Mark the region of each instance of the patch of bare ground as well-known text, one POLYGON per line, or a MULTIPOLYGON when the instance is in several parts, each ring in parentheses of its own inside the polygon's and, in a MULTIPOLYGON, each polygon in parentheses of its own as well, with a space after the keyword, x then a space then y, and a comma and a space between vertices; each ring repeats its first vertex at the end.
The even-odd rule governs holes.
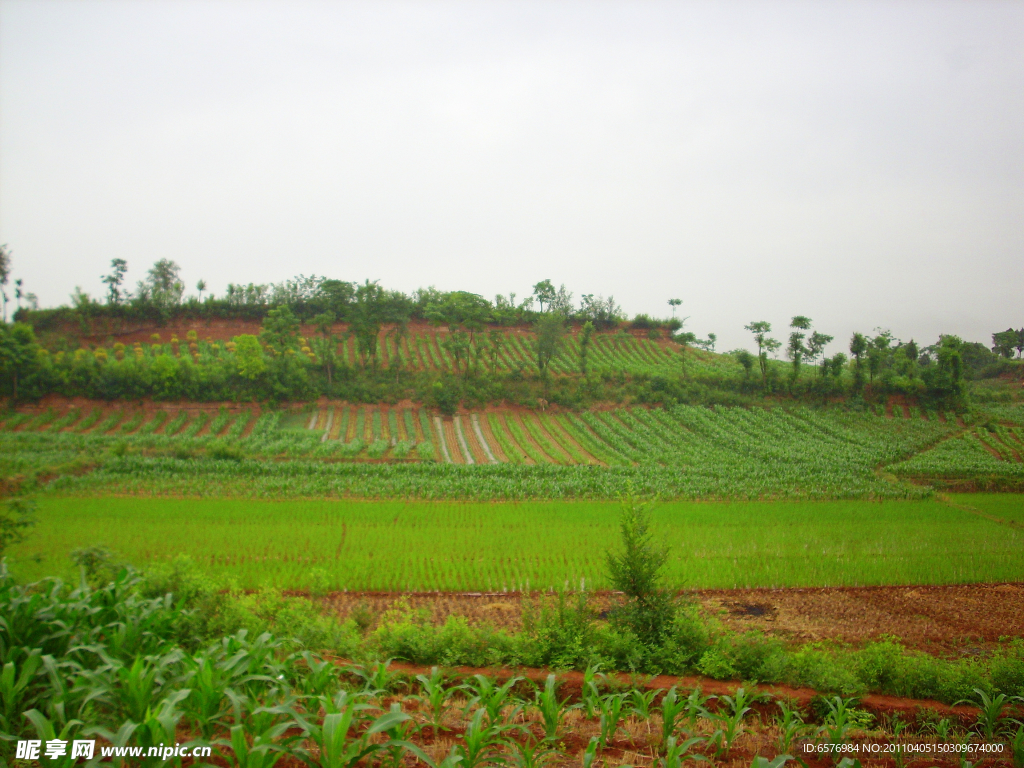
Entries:
MULTIPOLYGON (((892 636, 908 647, 944 657, 977 655, 996 647, 1001 637, 1024 637, 1024 583, 928 586, 804 588, 786 589, 706 590, 689 593, 710 614, 716 616, 726 627, 738 630, 757 629, 792 644, 829 641, 858 645, 892 636)), ((519 593, 352 593, 334 593, 321 600, 325 611, 347 617, 356 606, 362 606, 378 617, 402 599, 414 610, 425 610, 431 621, 441 625, 449 616, 463 616, 473 623, 486 623, 513 631, 521 629, 525 597, 519 593)), ((611 593, 601 592, 592 596, 592 607, 601 615, 619 599, 611 593)), ((535 594, 527 598, 537 605, 555 599, 549 595, 535 594)))

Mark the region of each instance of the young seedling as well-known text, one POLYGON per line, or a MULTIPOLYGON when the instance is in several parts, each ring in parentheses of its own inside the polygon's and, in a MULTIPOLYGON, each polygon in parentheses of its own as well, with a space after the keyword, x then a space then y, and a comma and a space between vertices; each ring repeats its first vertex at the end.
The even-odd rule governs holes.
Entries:
POLYGON ((711 701, 718 698, 712 695, 702 696, 702 690, 699 686, 692 690, 685 702, 688 723, 691 729, 695 728, 699 717, 711 718, 711 714, 707 709, 706 705, 711 701))
POLYGON ((522 728, 485 720, 485 710, 481 708, 476 710, 463 735, 462 742, 453 748, 452 755, 459 758, 462 764, 461 768, 474 768, 489 763, 504 763, 502 753, 509 741, 504 734, 513 728, 522 728))
POLYGON ((679 743, 675 736, 668 736, 665 747, 665 755, 658 762, 659 768, 680 768, 685 760, 708 761, 703 755, 689 753, 692 747, 704 741, 701 737, 691 737, 679 743))
POLYGON ((830 745, 843 745, 847 740, 849 732, 852 726, 851 711, 856 701, 855 699, 836 696, 825 700, 829 712, 824 723, 818 730, 819 736, 823 735, 830 745))
POLYGON ((650 719, 653 702, 660 690, 652 690, 645 692, 638 690, 634 690, 630 693, 631 707, 631 713, 639 719, 645 721, 650 719))
POLYGON ((777 705, 781 713, 775 717, 775 722, 780 732, 777 744, 780 753, 787 755, 791 752, 794 742, 802 736, 806 729, 802 716, 798 709, 790 706, 786 701, 778 701, 777 705))
POLYGON ((600 749, 604 749, 608 742, 614 740, 622 716, 622 712, 625 701, 625 694, 609 694, 599 699, 600 717, 600 749))
POLYGON ((588 719, 592 719, 596 714, 600 706, 601 695, 600 688, 607 676, 600 672, 601 664, 594 664, 587 667, 584 673, 582 689, 582 703, 585 714, 588 719))
POLYGON ((711 719, 720 725, 714 737, 717 744, 716 756, 729 752, 735 740, 742 732, 744 719, 751 710, 750 704, 765 697, 760 694, 748 692, 744 687, 739 687, 734 696, 722 696, 719 700, 722 704, 718 712, 709 714, 711 719))
POLYGON ((349 668, 350 672, 362 680, 364 691, 373 692, 375 696, 388 692, 394 684, 395 674, 389 670, 389 665, 393 659, 375 662, 368 667, 361 665, 354 665, 349 668))
POLYGON ((678 726, 682 715, 686 708, 686 701, 679 698, 674 685, 663 698, 661 704, 662 730, 660 743, 662 751, 667 750, 668 739, 672 737, 678 726))
POLYGON ((980 735, 989 741, 994 741, 1004 729, 1005 725, 1014 722, 1002 716, 1004 708, 1015 701, 1024 701, 1021 697, 1009 697, 1005 693, 991 698, 983 689, 974 688, 977 699, 973 701, 965 699, 956 702, 954 706, 966 703, 980 708, 976 726, 980 735))
MULTIPOLYGON (((502 712, 512 701, 511 692, 515 685, 524 678, 517 677, 512 678, 499 688, 492 679, 482 675, 478 674, 473 677, 474 682, 470 682, 460 687, 474 694, 467 703, 466 708, 467 713, 474 706, 481 708, 485 711, 491 723, 499 723, 502 719, 502 712)), ((521 705, 516 705, 508 719, 513 719, 521 709, 521 705)))
POLYGON ((579 706, 567 707, 568 698, 558 700, 555 674, 548 674, 543 691, 537 693, 535 697, 535 706, 541 715, 546 740, 551 741, 556 740, 561 722, 567 712, 579 706))
POLYGON ((518 768, 543 768, 552 754, 556 754, 556 750, 551 749, 544 740, 538 740, 531 738, 524 742, 512 741, 512 745, 515 751, 512 757, 512 764, 518 768))
POLYGON ((782 754, 771 760, 759 755, 755 757, 750 768, 782 768, 788 761, 793 759, 792 755, 782 754))
POLYGON ((415 697, 419 701, 428 707, 430 712, 430 721, 436 733, 445 729, 442 723, 445 707, 452 694, 453 690, 444 686, 445 681, 443 673, 436 666, 431 668, 431 673, 429 677, 421 674, 416 677, 421 687, 421 694, 415 697))

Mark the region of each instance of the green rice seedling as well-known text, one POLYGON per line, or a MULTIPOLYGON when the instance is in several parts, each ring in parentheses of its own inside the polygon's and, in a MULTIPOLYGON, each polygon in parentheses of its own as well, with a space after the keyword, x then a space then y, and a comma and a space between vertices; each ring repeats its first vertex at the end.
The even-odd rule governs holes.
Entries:
POLYGON ((445 686, 445 678, 439 667, 433 666, 429 677, 422 674, 416 676, 416 680, 420 683, 421 693, 414 697, 430 710, 431 722, 436 734, 445 729, 443 725, 443 717, 446 706, 455 690, 445 686))
POLYGON ((702 737, 690 737, 680 742, 673 736, 668 736, 665 743, 664 754, 658 761, 659 768, 680 768, 686 760, 707 761, 702 755, 691 753, 693 747, 704 742, 702 737))
MULTIPOLYGON (((515 685, 523 679, 519 677, 510 678, 505 684, 499 687, 493 679, 477 673, 469 682, 459 687, 472 694, 466 705, 467 713, 472 707, 482 708, 487 714, 490 723, 501 722, 503 710, 512 703, 512 691, 515 685)), ((521 705, 514 705, 512 713, 507 719, 513 719, 522 709, 521 705)))
POLYGON ((775 723, 779 730, 777 745, 780 753, 787 754, 792 751, 794 743, 804 735, 807 727, 799 710, 785 701, 776 701, 780 711, 775 719, 775 723))
POLYGON ((1024 699, 1020 697, 1012 697, 1005 694, 990 697, 983 689, 975 688, 976 699, 972 700, 965 699, 956 702, 954 706, 962 704, 969 704, 979 709, 976 727, 979 734, 989 741, 994 741, 1003 731, 1008 724, 1017 722, 1003 717, 1003 713, 1006 707, 1015 702, 1024 703, 1024 699))
POLYGON ((542 724, 546 740, 555 742, 562 721, 567 712, 578 707, 580 705, 567 706, 569 700, 568 697, 560 700, 557 695, 557 689, 556 678, 554 674, 549 674, 545 681, 544 689, 536 693, 534 705, 542 717, 542 724))

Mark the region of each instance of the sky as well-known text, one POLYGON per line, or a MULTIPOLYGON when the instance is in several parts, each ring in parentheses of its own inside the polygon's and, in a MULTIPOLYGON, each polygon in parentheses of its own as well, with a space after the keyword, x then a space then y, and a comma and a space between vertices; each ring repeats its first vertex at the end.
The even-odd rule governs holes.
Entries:
POLYGON ((168 2, 0 0, 0 239, 12 254, 13 274, 48 307, 67 303, 76 286, 98 298, 112 258, 126 258, 133 286, 158 258, 177 261, 191 293, 200 278, 217 294, 229 283, 276 282, 301 274, 380 283, 409 293, 419 287, 526 296, 542 278, 581 294, 610 295, 628 312, 669 316, 668 298, 680 298, 687 331, 718 334, 718 350, 753 346, 744 324, 767 319, 783 339, 791 316, 808 315, 840 352, 853 330, 890 329, 897 338, 932 343, 941 332, 991 344, 990 333, 1024 323, 1024 2, 767 2, 559 2, 168 2))

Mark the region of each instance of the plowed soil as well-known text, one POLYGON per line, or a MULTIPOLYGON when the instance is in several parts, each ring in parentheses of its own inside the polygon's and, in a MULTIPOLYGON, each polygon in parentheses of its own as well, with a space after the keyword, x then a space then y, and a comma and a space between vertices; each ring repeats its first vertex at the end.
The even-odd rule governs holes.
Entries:
MULTIPOLYGON (((756 629, 794 644, 828 640, 859 645, 891 635, 908 647, 944 657, 978 655, 996 646, 1002 637, 1024 637, 1024 583, 937 586, 716 590, 690 593, 709 614, 716 616, 730 629, 756 629)), ((399 599, 405 599, 413 609, 426 609, 434 622, 442 623, 451 615, 462 615, 475 622, 486 622, 515 631, 522 626, 523 598, 520 594, 442 593, 335 593, 324 599, 326 609, 345 615, 362 603, 379 616, 399 599)), ((608 609, 618 598, 609 592, 595 595, 593 604, 599 612, 608 609)))

